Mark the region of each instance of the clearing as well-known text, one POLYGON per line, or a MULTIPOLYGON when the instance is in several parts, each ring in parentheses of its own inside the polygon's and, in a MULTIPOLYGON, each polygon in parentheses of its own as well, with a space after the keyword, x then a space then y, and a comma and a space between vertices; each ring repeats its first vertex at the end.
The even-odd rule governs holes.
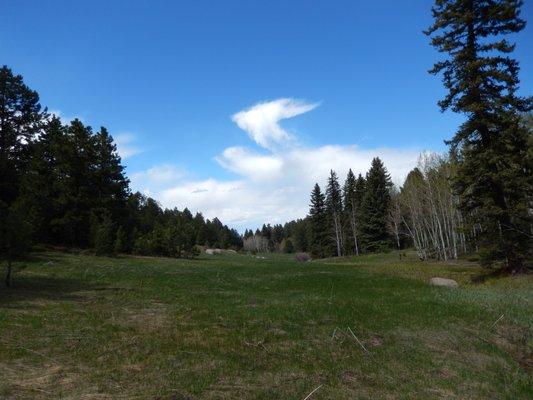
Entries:
POLYGON ((264 260, 245 255, 203 256, 196 260, 124 257, 115 259, 45 251, 17 267, 13 289, 0 288, 0 399, 303 399, 316 389, 309 399, 530 399, 533 395, 532 355, 533 299, 533 276, 522 276, 472 283, 472 278, 483 272, 469 263, 421 263, 412 256, 400 261, 396 253, 300 263, 285 255, 266 255, 264 260), (426 283, 433 276, 452 278, 460 283, 460 289, 436 288, 426 283))

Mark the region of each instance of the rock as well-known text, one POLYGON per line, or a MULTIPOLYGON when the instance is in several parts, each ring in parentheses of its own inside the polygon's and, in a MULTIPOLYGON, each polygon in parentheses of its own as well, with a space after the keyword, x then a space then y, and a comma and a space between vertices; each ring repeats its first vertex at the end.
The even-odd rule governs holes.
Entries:
POLYGON ((459 286, 457 282, 455 280, 451 279, 436 277, 430 279, 429 284, 435 286, 439 286, 451 288, 456 288, 459 286))
POLYGON ((295 259, 298 261, 302 262, 306 262, 311 260, 311 256, 307 253, 303 252, 298 252, 297 254, 296 252, 295 259))
POLYGON ((211 255, 222 254, 223 252, 223 250, 221 249, 215 248, 213 249, 206 249, 205 252, 207 255, 211 255))

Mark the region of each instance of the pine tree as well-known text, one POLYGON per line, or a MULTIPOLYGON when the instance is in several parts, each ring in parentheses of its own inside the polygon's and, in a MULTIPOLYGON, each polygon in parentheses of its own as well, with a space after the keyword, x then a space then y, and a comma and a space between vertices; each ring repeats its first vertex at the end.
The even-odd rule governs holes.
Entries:
POLYGON ((342 195, 337 175, 332 169, 331 169, 326 191, 326 207, 331 235, 336 251, 337 256, 342 256, 343 240, 342 217, 342 195))
POLYGON ((366 177, 365 191, 361 206, 361 235, 360 233, 362 247, 367 251, 373 252, 385 250, 389 246, 388 219, 390 203, 390 196, 389 189, 391 185, 390 177, 381 160, 377 157, 373 159, 371 167, 366 177))
POLYGON ((59 217, 51 223, 60 234, 60 239, 63 244, 74 246, 86 247, 90 245, 91 231, 91 225, 100 222, 91 213, 95 201, 94 168, 95 151, 94 138, 90 127, 85 127, 79 120, 75 119, 65 129, 65 139, 62 144, 57 168, 59 176, 57 205, 59 212, 59 217))
POLYGON ((111 217, 110 212, 106 212, 101 216, 99 221, 96 224, 95 228, 94 247, 96 254, 101 255, 105 255, 109 256, 113 255, 116 243, 115 239, 115 232, 116 228, 111 217))
POLYGON ((310 220, 311 241, 310 246, 311 253, 316 257, 324 257, 330 255, 329 247, 328 232, 329 231, 327 217, 325 202, 325 197, 321 190, 319 185, 315 184, 314 188, 311 194, 311 200, 309 216, 310 220))
POLYGON ((351 169, 350 169, 343 187, 343 219, 345 227, 346 237, 346 248, 349 253, 359 255, 358 228, 358 221, 357 214, 360 206, 356 199, 356 191, 357 181, 351 169))
POLYGON ((359 252, 363 252, 360 236, 361 236, 361 228, 363 216, 362 213, 362 204, 365 193, 366 187, 366 182, 364 177, 359 173, 355 186, 355 196, 354 194, 355 203, 357 206, 356 213, 356 217, 357 223, 356 230, 358 235, 359 243, 359 252))
POLYGON ((0 68, 0 259, 6 260, 7 264, 5 281, 8 286, 11 282, 11 270, 12 260, 22 255, 30 248, 32 240, 30 225, 27 220, 27 213, 19 199, 21 182, 25 173, 31 156, 32 146, 36 135, 40 130, 47 116, 46 110, 42 111, 39 102, 39 95, 27 87, 20 75, 14 75, 6 65, 0 68))
POLYGON ((121 226, 120 225, 116 233, 116 238, 114 244, 114 253, 117 254, 125 253, 129 251, 130 249, 128 245, 128 238, 125 229, 121 226))
POLYGON ((0 70, 0 207, 9 207, 18 197, 21 179, 31 155, 31 145, 35 139, 36 134, 40 132, 47 116, 46 109, 42 112, 37 92, 33 91, 24 84, 22 76, 13 74, 10 68, 4 65, 0 70))
POLYGON ((431 36, 431 43, 438 51, 449 54, 448 58, 435 64, 430 72, 434 74, 442 73, 444 86, 448 89, 448 95, 438 103, 442 110, 448 109, 465 115, 466 119, 450 142, 452 154, 457 161, 457 169, 454 179, 454 188, 459 196, 460 207, 471 229, 476 228, 477 245, 483 250, 484 260, 488 264, 501 259, 510 271, 523 270, 524 260, 533 246, 530 230, 531 225, 530 206, 533 184, 531 165, 527 155, 529 135, 520 122, 520 113, 529 111, 532 107, 532 98, 523 99, 517 96, 519 66, 517 61, 508 56, 514 49, 514 45, 505 40, 504 35, 521 31, 525 26, 525 21, 519 17, 522 0, 437 0, 433 10, 434 23, 426 33, 431 36))
POLYGON ((125 203, 129 193, 128 180, 124 175, 124 168, 121 164, 121 160, 117 152, 117 149, 112 137, 108 132, 106 128, 102 127, 98 133, 94 136, 94 152, 93 169, 92 173, 93 177, 95 196, 93 207, 93 211, 97 214, 107 211, 111 213, 111 218, 116 222, 122 222, 125 212, 125 203))
POLYGON ((20 200, 32 225, 36 240, 41 243, 58 244, 58 233, 53 222, 61 217, 61 210, 57 201, 61 194, 59 188, 62 177, 59 170, 59 166, 63 155, 65 138, 64 129, 59 118, 53 116, 44 127, 37 142, 33 143, 32 155, 21 183, 20 200))

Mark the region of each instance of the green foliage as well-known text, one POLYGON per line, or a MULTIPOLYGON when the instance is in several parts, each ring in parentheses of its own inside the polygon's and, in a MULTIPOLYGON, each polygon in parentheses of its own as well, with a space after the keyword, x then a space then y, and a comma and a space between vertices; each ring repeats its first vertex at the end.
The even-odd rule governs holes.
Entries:
POLYGON ((455 112, 464 114, 466 119, 450 142, 452 153, 457 161, 457 169, 454 178, 454 187, 460 199, 460 207, 471 230, 476 230, 474 240, 483 253, 485 262, 490 265, 497 261, 503 261, 506 268, 513 271, 521 271, 533 245, 530 229, 532 223, 530 209, 533 186, 531 160, 528 156, 528 146, 531 134, 523 127, 520 114, 532 110, 533 98, 522 98, 516 95, 519 81, 518 74, 519 69, 518 62, 508 56, 514 49, 514 45, 508 42, 504 35, 521 31, 525 25, 525 21, 519 17, 522 1, 515 0, 480 1, 464 0, 439 0, 433 8, 434 23, 428 30, 432 45, 441 52, 448 53, 448 58, 435 64, 430 72, 434 74, 442 73, 444 85, 449 93, 439 103, 442 110, 450 109, 455 112))
POLYGON ((20 183, 26 167, 31 157, 30 144, 35 140, 35 136, 40 130, 44 120, 47 116, 46 111, 42 111, 39 102, 39 95, 24 84, 22 76, 14 74, 5 64, 0 70, 0 114, 1 118, 0 129, 0 202, 9 207, 19 196, 20 183))
POLYGON ((12 274, 12 262, 22 257, 31 249, 32 241, 32 233, 31 226, 27 220, 23 209, 17 204, 7 207, 0 201, 0 261, 5 261, 6 267, 5 279, 4 280, 7 286, 11 286, 12 274))
POLYGON ((360 173, 357 179, 350 168, 343 188, 343 202, 343 227, 345 234, 344 246, 346 254, 357 254, 361 251, 360 246, 360 230, 361 208, 362 200, 364 193, 364 188, 365 182, 360 173))
POLYGON ((390 244, 390 240, 388 226, 388 217, 390 205, 390 188, 392 184, 388 172, 380 159, 376 157, 373 159, 371 167, 366 176, 365 185, 365 190, 361 205, 360 236, 362 248, 366 251, 373 252, 386 250, 390 244))
POLYGON ((285 253, 293 253, 295 249, 293 243, 291 239, 286 239, 283 241, 282 250, 285 253))
POLYGON ((342 193, 336 172, 331 169, 326 190, 326 198, 325 202, 330 236, 332 244, 332 248, 335 249, 335 253, 338 257, 342 255, 343 239, 342 218, 343 214, 342 193))
POLYGON ((328 222, 325 201, 325 197, 321 190, 319 185, 315 184, 314 188, 311 194, 311 202, 309 215, 310 221, 310 243, 309 247, 313 256, 320 258, 328 256, 331 254, 329 236, 328 222))
POLYGON ((98 221, 93 222, 94 236, 94 249, 97 255, 105 255, 110 256, 114 255, 116 237, 115 233, 116 231, 116 227, 108 211, 100 217, 98 221))
POLYGON ((122 225, 117 229, 115 241, 114 243, 113 250, 115 254, 119 254, 128 252, 129 248, 128 243, 128 238, 125 230, 122 225))
MULTIPOLYGON (((16 245, 25 243, 31 239, 16 241, 25 231, 20 223, 11 223, 15 218, 12 205, 16 203, 24 218, 32 227, 33 238, 40 243, 94 249, 98 255, 136 251, 141 254, 192 257, 198 254, 197 245, 210 245, 223 248, 242 248, 242 240, 239 234, 221 223, 217 218, 206 221, 200 213, 193 217, 189 210, 162 210, 155 200, 136 193, 132 194, 112 137, 103 126, 97 133, 77 119, 64 126, 57 117, 50 117, 40 109, 38 94, 25 86, 20 76, 14 76, 6 66, 0 69, 0 112, 2 119, 0 134, 0 200, 3 216, 3 256, 18 253, 16 245)), ((274 235, 283 234, 278 228, 274 235)))

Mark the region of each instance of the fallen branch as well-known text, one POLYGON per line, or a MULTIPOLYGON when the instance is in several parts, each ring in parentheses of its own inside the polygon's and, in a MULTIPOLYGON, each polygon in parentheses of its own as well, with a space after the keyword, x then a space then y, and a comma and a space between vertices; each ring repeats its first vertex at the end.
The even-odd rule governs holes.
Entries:
POLYGON ((489 330, 493 328, 500 320, 504 318, 504 314, 502 314, 489 328, 489 330))
POLYGON ((357 337, 351 329, 349 326, 348 329, 351 334, 355 339, 357 342, 363 349, 367 354, 371 354, 370 353, 363 344, 357 337))
POLYGON ((308 394, 303 400, 308 400, 316 391, 320 389, 323 385, 321 384, 308 394))

